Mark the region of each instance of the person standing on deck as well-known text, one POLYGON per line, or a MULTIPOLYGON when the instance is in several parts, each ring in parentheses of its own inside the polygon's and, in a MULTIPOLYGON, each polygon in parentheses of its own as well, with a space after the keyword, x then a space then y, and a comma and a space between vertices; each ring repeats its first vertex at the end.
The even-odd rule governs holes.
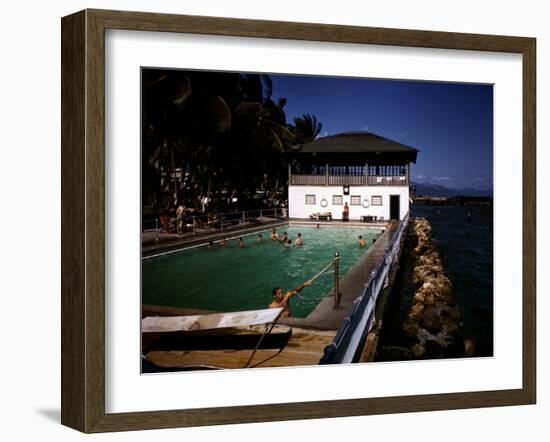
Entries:
POLYGON ((290 309, 290 305, 289 301, 291 297, 297 294, 301 291, 307 286, 311 285, 313 281, 309 280, 300 286, 294 289, 287 292, 283 296, 283 291, 280 287, 276 287, 272 289, 273 301, 270 303, 269 308, 278 308, 283 307, 283 310, 281 314, 282 318, 290 317, 291 314, 290 309))
POLYGON ((343 210, 342 221, 349 221, 349 207, 347 202, 346 201, 343 210))
POLYGON ((178 234, 182 233, 183 227, 185 208, 182 203, 177 207, 176 212, 176 220, 177 232, 178 234))

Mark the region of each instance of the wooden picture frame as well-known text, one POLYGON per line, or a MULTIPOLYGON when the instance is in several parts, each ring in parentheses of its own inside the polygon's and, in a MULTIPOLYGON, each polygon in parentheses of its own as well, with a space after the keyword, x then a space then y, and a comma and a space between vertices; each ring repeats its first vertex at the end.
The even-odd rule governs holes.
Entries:
POLYGON ((535 151, 536 123, 535 68, 536 42, 534 38, 313 24, 99 10, 86 10, 62 18, 62 406, 61 419, 63 424, 84 432, 98 432, 316 418, 528 404, 536 403, 535 285, 536 281, 536 164, 535 151), (105 29, 116 29, 331 42, 500 52, 521 54, 523 67, 523 295, 523 353, 522 358, 523 380, 521 389, 483 391, 392 397, 368 398, 280 404, 276 407, 261 405, 110 414, 105 412, 105 157, 105 29))

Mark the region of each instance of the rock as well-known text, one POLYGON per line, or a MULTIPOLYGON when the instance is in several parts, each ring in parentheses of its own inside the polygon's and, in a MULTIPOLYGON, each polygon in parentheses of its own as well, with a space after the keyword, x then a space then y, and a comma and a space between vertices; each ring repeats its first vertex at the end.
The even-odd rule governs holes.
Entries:
POLYGON ((435 285, 431 282, 427 281, 429 282, 425 282, 422 286, 422 289, 425 290, 434 291, 435 289, 435 285))
POLYGON ((425 297, 423 292, 421 291, 417 291, 415 294, 414 298, 414 302, 417 303, 421 303, 421 304, 425 302, 425 297))
POLYGON ((443 326, 442 321, 437 309, 433 307, 425 308, 422 315, 422 323, 423 327, 432 332, 439 332, 443 326))
POLYGON ((452 321, 447 320, 449 319, 444 319, 443 321, 442 332, 446 334, 454 334, 459 328, 459 326, 458 322, 452 321))
POLYGON ((419 303, 415 303, 411 308, 409 312, 409 318, 414 321, 419 322, 423 315, 424 306, 419 303))
POLYGON ((433 277, 430 267, 425 265, 422 265, 414 267, 413 272, 412 280, 414 285, 422 284, 430 278, 433 277))
POLYGON ((448 336, 443 335, 439 334, 435 340, 435 341, 440 347, 444 349, 448 347, 450 345, 450 341, 448 336))
POLYGON ((423 356, 425 354, 426 350, 423 345, 418 344, 414 344, 411 349, 411 351, 414 356, 414 357, 419 358, 423 356))
POLYGON ((426 328, 419 327, 417 330, 416 335, 419 340, 424 342, 435 338, 434 337, 428 330, 424 329, 426 328))
POLYGON ((419 326, 418 322, 413 321, 409 319, 406 319, 403 325, 403 329, 405 333, 409 336, 414 336, 416 335, 419 328, 419 326))
POLYGON ((431 306, 435 305, 435 297, 433 294, 429 294, 424 297, 424 303, 429 306, 431 306))

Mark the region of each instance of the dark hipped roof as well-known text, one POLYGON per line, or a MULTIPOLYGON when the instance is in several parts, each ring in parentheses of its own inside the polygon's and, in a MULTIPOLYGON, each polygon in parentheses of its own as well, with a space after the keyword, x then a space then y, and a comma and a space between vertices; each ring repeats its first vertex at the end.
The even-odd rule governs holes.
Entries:
POLYGON ((415 161, 418 150, 414 148, 380 136, 369 132, 360 131, 354 132, 347 132, 325 137, 321 137, 311 142, 296 146, 292 148, 291 152, 300 153, 308 153, 329 154, 344 153, 346 154, 359 153, 384 154, 388 153, 404 153, 409 154, 413 161, 415 161))

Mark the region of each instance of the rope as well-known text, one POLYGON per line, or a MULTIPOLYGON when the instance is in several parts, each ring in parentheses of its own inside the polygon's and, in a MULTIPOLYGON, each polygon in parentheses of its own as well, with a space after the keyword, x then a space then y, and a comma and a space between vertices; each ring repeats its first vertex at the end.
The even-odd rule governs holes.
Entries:
POLYGON ((318 273, 309 280, 312 282, 319 277, 326 271, 333 266, 333 262, 331 262, 318 273))
MULTIPOLYGON (((266 327, 266 331, 262 334, 255 347, 246 364, 244 368, 252 368, 264 363, 268 360, 276 356, 282 352, 283 348, 282 348, 274 355, 250 367, 250 365, 256 353, 264 339, 266 335, 269 335, 277 323, 283 313, 284 309, 282 309, 272 323, 271 323, 266 327)), ((309 280, 311 283, 333 266, 334 262, 333 260, 319 272, 315 275, 309 280)))

